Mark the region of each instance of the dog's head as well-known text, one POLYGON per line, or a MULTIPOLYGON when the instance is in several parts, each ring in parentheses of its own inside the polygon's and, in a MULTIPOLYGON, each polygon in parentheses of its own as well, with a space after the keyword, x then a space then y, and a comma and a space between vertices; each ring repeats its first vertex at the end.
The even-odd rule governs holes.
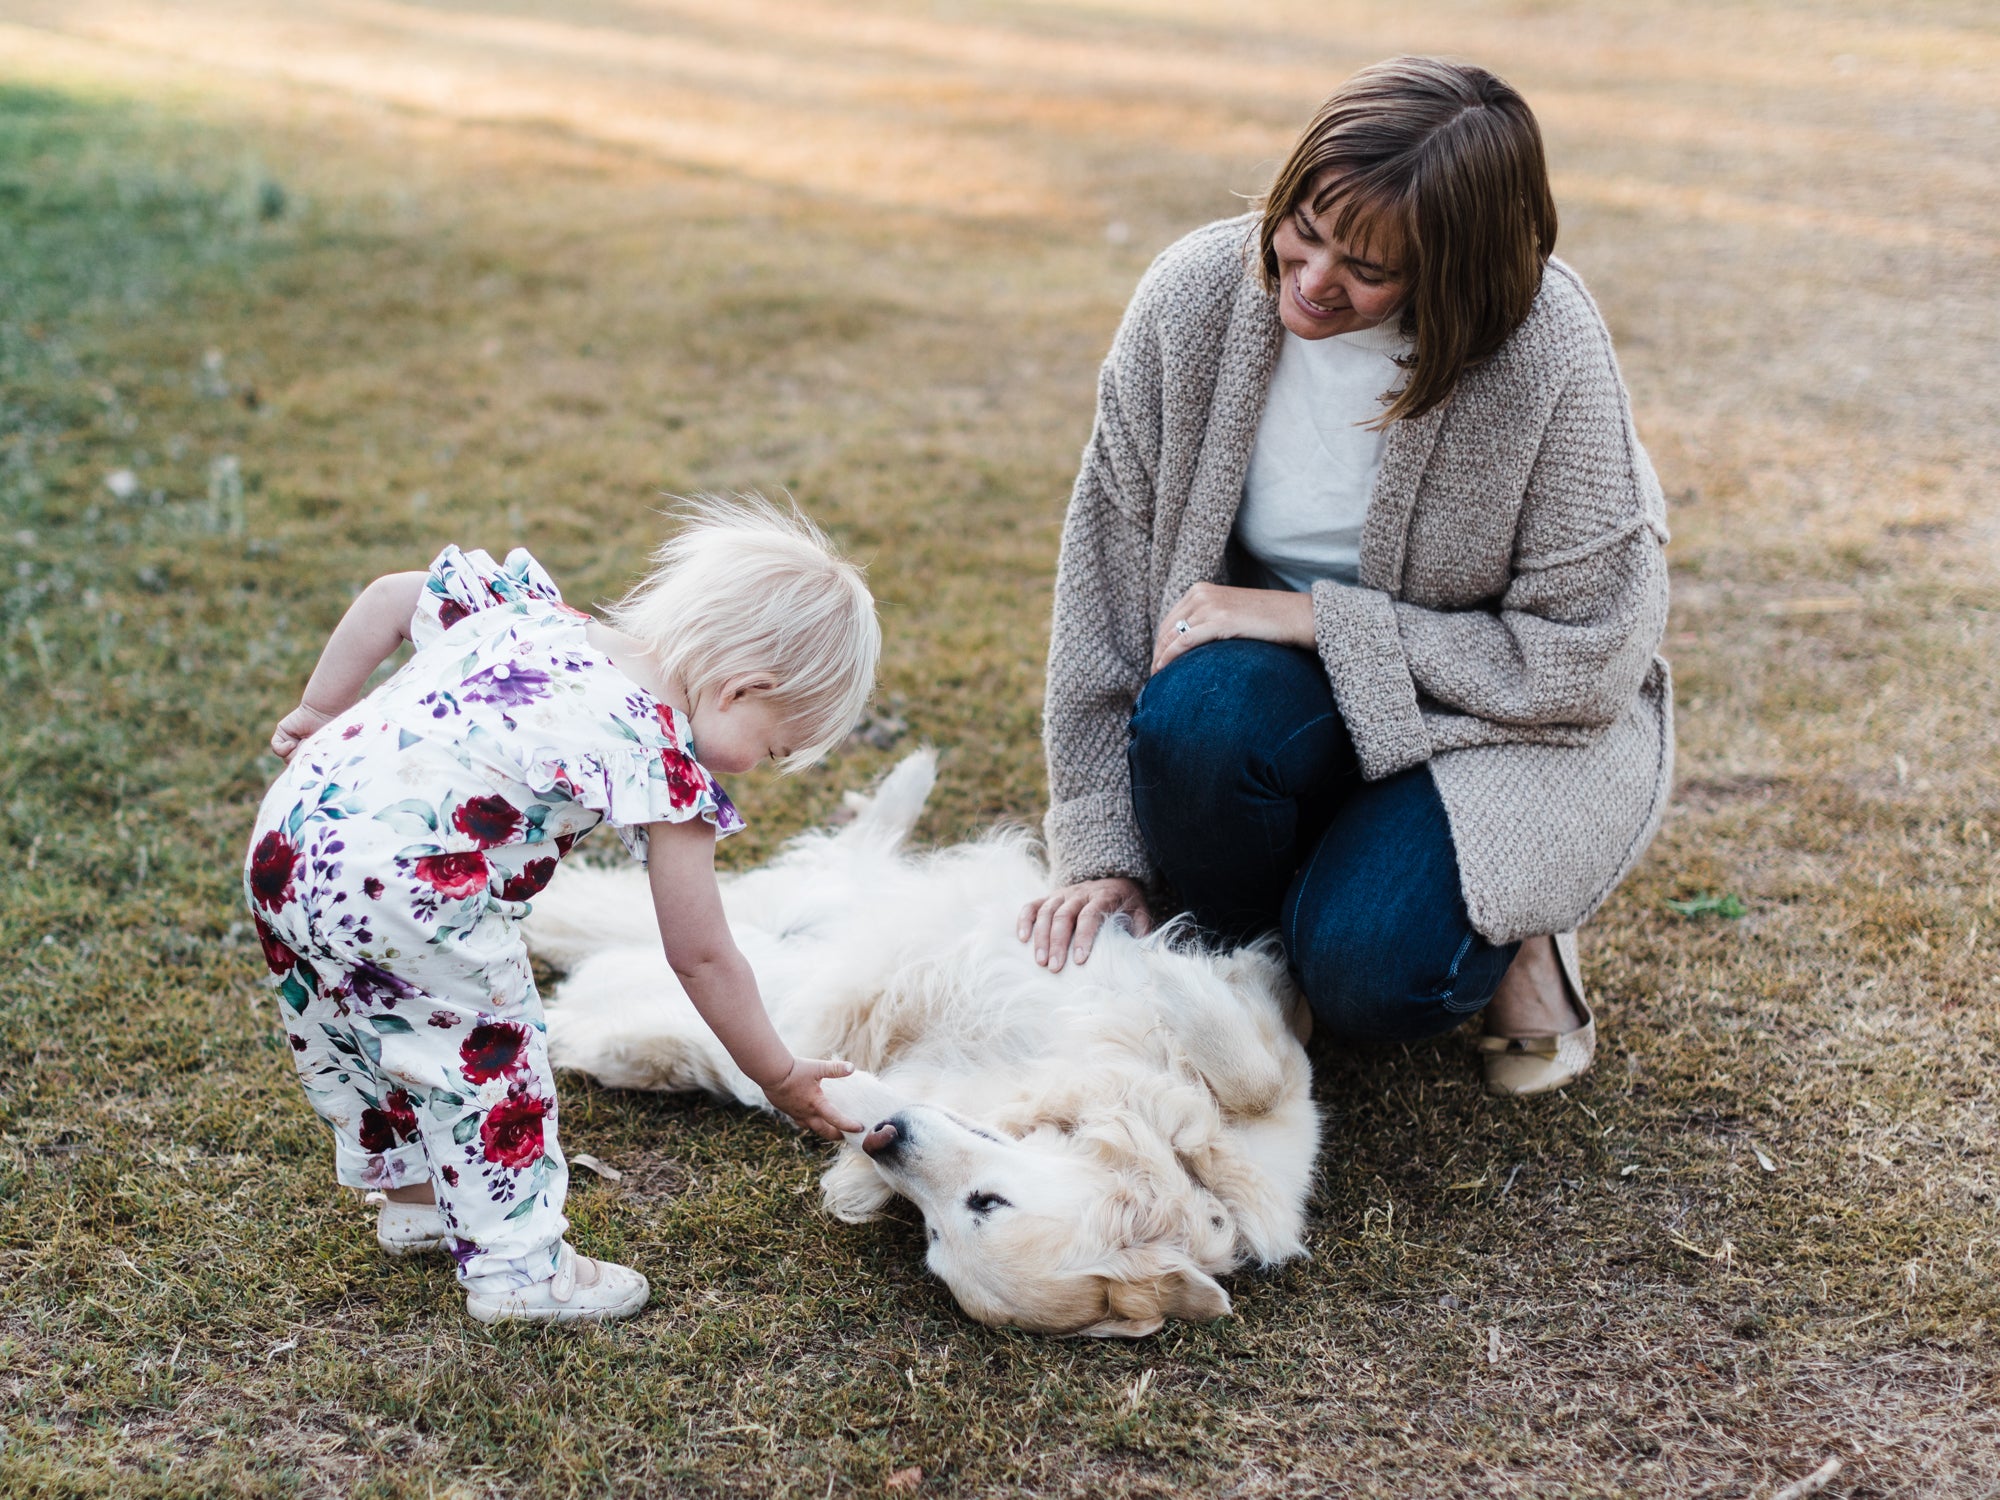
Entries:
POLYGON ((968 1314, 984 1324, 1017 1326, 1033 1332, 1109 1337, 1142 1337, 1158 1330, 1169 1317, 1204 1322, 1230 1313, 1230 1298, 1201 1264, 1228 1267, 1239 1260, 1229 1214, 1167 1154, 1165 1162, 1134 1152, 1126 1123, 1110 1129, 1038 1127, 1014 1140, 938 1106, 907 1104, 882 1117, 826 1180, 828 1202, 844 1218, 866 1217, 890 1191, 915 1203, 924 1216, 928 1264, 968 1314))

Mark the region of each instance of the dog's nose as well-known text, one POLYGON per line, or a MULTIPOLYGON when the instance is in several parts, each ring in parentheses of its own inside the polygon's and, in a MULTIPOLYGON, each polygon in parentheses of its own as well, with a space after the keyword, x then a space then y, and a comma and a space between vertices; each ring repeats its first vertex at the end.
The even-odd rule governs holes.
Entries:
POLYGON ((901 1133, 894 1121, 884 1121, 879 1123, 863 1137, 862 1144, 864 1151, 873 1158, 895 1151, 901 1139, 901 1133))

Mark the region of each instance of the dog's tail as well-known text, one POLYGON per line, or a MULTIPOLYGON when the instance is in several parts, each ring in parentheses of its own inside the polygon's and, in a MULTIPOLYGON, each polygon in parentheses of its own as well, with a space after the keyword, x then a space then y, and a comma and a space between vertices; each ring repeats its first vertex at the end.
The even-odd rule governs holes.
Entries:
POLYGON ((920 817, 935 782, 937 751, 926 745, 903 758, 870 793, 846 792, 843 801, 856 814, 852 822, 838 832, 839 841, 872 845, 887 854, 902 845, 920 817))

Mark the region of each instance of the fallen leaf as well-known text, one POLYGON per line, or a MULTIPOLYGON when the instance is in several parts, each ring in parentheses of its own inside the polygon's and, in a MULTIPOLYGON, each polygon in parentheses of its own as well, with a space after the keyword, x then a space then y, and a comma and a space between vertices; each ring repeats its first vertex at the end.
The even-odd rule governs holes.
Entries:
POLYGON ((584 1168, 609 1181, 615 1182, 621 1180, 624 1175, 622 1171, 606 1164, 594 1156, 586 1153, 576 1153, 568 1156, 567 1160, 571 1165, 584 1168))
POLYGON ((911 1466, 892 1472, 884 1482, 884 1488, 893 1493, 915 1493, 922 1483, 923 1473, 921 1467, 911 1466))
POLYGON ((1667 899, 1664 904, 1670 909, 1684 916, 1716 915, 1732 920, 1743 917, 1748 909, 1733 893, 1705 893, 1685 900, 1667 899))
POLYGON ((1785 1486, 1773 1494, 1772 1500, 1802 1500, 1823 1490, 1842 1470, 1844 1463, 1840 1458, 1830 1458, 1812 1473, 1785 1486))

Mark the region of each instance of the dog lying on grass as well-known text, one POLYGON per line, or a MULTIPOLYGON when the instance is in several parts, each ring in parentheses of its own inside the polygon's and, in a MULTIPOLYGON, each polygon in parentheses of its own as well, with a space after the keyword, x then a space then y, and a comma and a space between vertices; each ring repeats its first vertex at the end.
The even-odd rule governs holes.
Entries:
MULTIPOLYGON (((1048 882, 1025 837, 1006 834, 924 855, 901 849, 934 783, 934 757, 922 751, 901 761, 872 797, 848 795, 857 816, 842 829, 804 834, 767 866, 723 881, 727 915, 781 1035, 801 1055, 847 1058, 866 1072, 824 1084, 836 1105, 874 1127, 845 1143, 821 1183, 827 1209, 849 1223, 870 1219, 898 1194, 923 1211, 930 1267, 975 1320, 1048 1333, 1138 1338, 1172 1318, 1211 1320, 1231 1311, 1216 1275, 1301 1255, 1304 1203, 1319 1130, 1300 1031, 1306 1012, 1273 948, 1206 954, 1165 933, 1141 940, 1107 929, 1088 963, 1050 974, 1015 937, 1016 912, 1048 882)), ((762 1108, 764 1097, 733 1065, 682 994, 662 954, 642 871, 574 869, 536 900, 525 931, 537 954, 566 973, 548 1005, 551 1060, 609 1086, 706 1093, 762 1108)))

